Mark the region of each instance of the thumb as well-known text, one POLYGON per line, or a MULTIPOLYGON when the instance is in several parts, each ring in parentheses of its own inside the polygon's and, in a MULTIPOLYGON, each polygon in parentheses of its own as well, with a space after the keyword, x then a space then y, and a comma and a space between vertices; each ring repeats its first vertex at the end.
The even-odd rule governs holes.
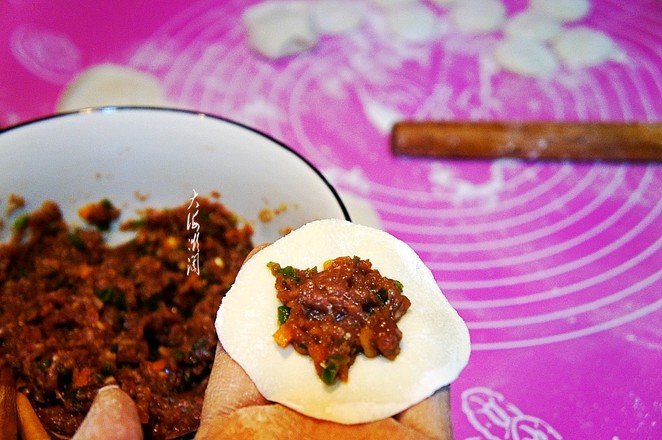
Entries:
POLYGON ((245 372, 225 351, 220 343, 218 343, 214 362, 205 394, 201 417, 201 427, 205 426, 205 422, 213 419, 220 415, 226 415, 237 409, 249 406, 266 404, 267 400, 261 395, 250 378, 245 372))
POLYGON ((143 438, 142 428, 135 404, 131 398, 116 385, 110 385, 99 390, 86 417, 74 436, 73 440, 101 439, 116 440, 139 440, 143 438))

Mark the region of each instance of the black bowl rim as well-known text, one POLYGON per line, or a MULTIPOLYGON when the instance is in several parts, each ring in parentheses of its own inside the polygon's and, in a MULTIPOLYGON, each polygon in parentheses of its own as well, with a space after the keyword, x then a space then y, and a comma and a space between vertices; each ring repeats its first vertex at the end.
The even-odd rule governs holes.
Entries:
POLYGON ((164 107, 138 106, 103 106, 101 107, 92 107, 52 114, 24 121, 17 124, 6 127, 0 128, 0 136, 5 133, 24 128, 28 126, 50 120, 62 118, 92 114, 135 111, 173 113, 177 113, 207 118, 224 122, 245 129, 271 141, 299 159, 312 170, 331 192, 340 208, 346 221, 352 221, 348 210, 335 188, 321 172, 320 170, 301 154, 293 149, 283 142, 260 130, 250 126, 225 117, 201 111, 180 108, 164 107))

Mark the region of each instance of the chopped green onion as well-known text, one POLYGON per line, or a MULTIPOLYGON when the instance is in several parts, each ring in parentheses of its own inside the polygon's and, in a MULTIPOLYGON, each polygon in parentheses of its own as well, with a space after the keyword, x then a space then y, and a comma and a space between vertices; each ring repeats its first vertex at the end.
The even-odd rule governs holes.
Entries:
POLYGON ((42 357, 36 361, 37 367, 45 373, 52 364, 52 358, 50 357, 42 357))
POLYGON ((79 250, 84 250, 84 243, 78 232, 72 232, 68 234, 68 238, 70 242, 73 246, 79 250))
POLYGON ((102 370, 101 368, 102 373, 106 375, 110 375, 113 371, 113 366, 110 362, 106 361, 102 364, 102 370))
POLYGON ((286 323, 289 318, 290 314, 290 308, 286 306, 283 305, 278 307, 278 321, 279 325, 282 325, 286 323))
POLYGON ((23 214, 19 216, 18 216, 13 223, 13 228, 16 230, 20 230, 24 229, 27 225, 29 219, 29 215, 27 214, 23 214))
POLYGON ((98 222, 96 225, 97 229, 102 232, 105 232, 110 230, 110 225, 111 225, 110 221, 106 221, 102 222, 98 222))
POLYGON ((95 291, 95 295, 101 300, 103 304, 112 304, 121 309, 126 309, 127 305, 126 295, 121 291, 116 291, 114 287, 107 287, 109 288, 99 289, 95 291))
POLYGON ((278 263, 272 262, 268 262, 267 267, 271 270, 274 275, 278 274, 286 278, 292 279, 295 283, 299 283, 300 279, 295 269, 291 266, 281 267, 278 263))
POLYGON ((192 346, 193 350, 197 350, 206 346, 206 342, 204 338, 200 338, 195 341, 192 346))
POLYGON ((281 268, 276 272, 281 275, 282 275, 286 278, 289 278, 293 280, 298 283, 300 280, 296 272, 292 266, 286 266, 285 268, 281 268))
POLYGON ((114 303, 117 308, 125 310, 127 306, 127 302, 125 293, 121 291, 118 291, 114 297, 114 303))
POLYGON ((95 295, 105 304, 107 304, 111 302, 113 298, 114 291, 114 287, 107 287, 109 288, 99 289, 95 291, 95 295))
POLYGON ((151 296, 144 300, 143 304, 146 309, 152 311, 153 311, 157 310, 159 305, 162 300, 163 299, 161 294, 157 293, 157 294, 151 296))

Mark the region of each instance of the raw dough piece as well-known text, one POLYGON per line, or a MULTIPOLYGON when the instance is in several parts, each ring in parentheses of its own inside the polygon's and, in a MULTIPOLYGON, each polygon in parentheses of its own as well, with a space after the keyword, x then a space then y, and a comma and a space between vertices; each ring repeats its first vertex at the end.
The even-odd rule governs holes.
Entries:
POLYGON ((455 3, 462 1, 463 0, 433 0, 433 2, 442 7, 447 7, 455 3))
POLYGON ((552 17, 531 12, 524 12, 514 16, 507 21, 504 30, 507 36, 514 37, 532 39, 540 41, 546 41, 561 33, 562 27, 558 20, 552 17))
POLYGON ((311 16, 315 29, 321 34, 339 34, 348 32, 358 28, 364 18, 363 12, 360 7, 351 0, 341 1, 343 0, 326 0, 312 4, 311 16))
POLYGON ((553 48, 555 52, 566 66, 572 69, 579 69, 598 65, 608 60, 615 58, 617 49, 612 39, 604 33, 587 27, 578 27, 564 30, 558 37, 553 40, 553 48))
POLYGON ((540 77, 548 77, 555 73, 558 69, 558 63, 552 51, 542 42, 531 39, 515 38, 506 38, 498 43, 495 49, 495 59, 500 66, 509 71, 522 75, 540 77))
POLYGON ((392 416, 426 398, 455 379, 468 362, 470 351, 469 333, 464 322, 442 294, 431 272, 408 245, 383 231, 337 219, 327 219, 310 223, 294 231, 258 252, 241 268, 232 287, 225 297, 217 315, 216 326, 221 343, 231 357, 245 370, 265 398, 282 404, 311 417, 346 424, 369 422, 392 416), (274 341, 272 335, 277 329, 277 300, 273 276, 266 264, 272 261, 300 268, 321 267, 325 261, 347 255, 368 259, 382 275, 402 282, 405 295, 411 300, 411 307, 398 323, 403 335, 400 353, 393 362, 381 357, 370 358, 360 355, 351 367, 348 382, 327 386, 320 380, 309 357, 298 354, 291 346, 282 350, 274 341))
POLYGON ((555 18, 561 21, 575 21, 585 17, 588 13, 591 6, 588 0, 531 0, 530 9, 535 12, 555 18))
POLYGON ((94 66, 80 74, 71 81, 60 98, 57 107, 57 111, 62 112, 88 107, 122 105, 157 106, 168 106, 164 91, 158 79, 149 74, 137 71, 128 67, 109 64, 102 64, 94 66))
POLYGON ((371 0, 372 3, 380 7, 387 9, 409 5, 419 3, 419 0, 371 0))
POLYGON ((506 16, 506 11, 504 6, 500 0, 465 0, 453 4, 450 14, 451 19, 459 30, 466 33, 475 33, 490 32, 498 29, 504 21, 506 16))
POLYGON ((313 27, 310 15, 310 4, 303 1, 292 1, 284 2, 275 0, 258 4, 247 9, 243 15, 244 24, 247 30, 250 44, 258 52, 270 58, 276 59, 308 50, 318 42, 319 37, 313 27))
POLYGON ((422 5, 415 4, 399 8, 394 8, 389 10, 386 17, 389 28, 391 32, 404 41, 417 42, 430 41, 435 35, 437 17, 430 9, 422 5))

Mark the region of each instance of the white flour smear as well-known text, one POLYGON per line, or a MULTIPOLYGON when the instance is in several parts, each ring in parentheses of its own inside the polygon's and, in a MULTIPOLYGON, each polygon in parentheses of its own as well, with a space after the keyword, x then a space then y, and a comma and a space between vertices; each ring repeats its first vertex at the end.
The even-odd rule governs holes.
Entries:
POLYGON ((453 169, 449 165, 437 164, 432 164, 428 177, 429 181, 432 186, 432 191, 442 191, 450 194, 450 198, 455 206, 460 206, 468 204, 477 204, 486 209, 494 209, 497 205, 499 201, 500 195, 505 186, 504 170, 508 167, 512 167, 513 161, 509 160, 496 160, 489 166, 490 174, 488 179, 483 182, 475 182, 467 180, 457 176, 453 169))

